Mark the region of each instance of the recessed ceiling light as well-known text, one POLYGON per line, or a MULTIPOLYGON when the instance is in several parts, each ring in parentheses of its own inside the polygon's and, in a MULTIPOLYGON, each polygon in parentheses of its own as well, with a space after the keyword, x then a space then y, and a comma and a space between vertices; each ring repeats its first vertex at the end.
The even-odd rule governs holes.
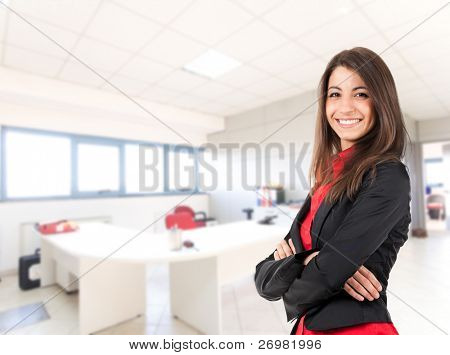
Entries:
POLYGON ((184 69, 199 75, 205 76, 209 78, 214 79, 228 72, 241 65, 241 63, 233 58, 230 57, 215 50, 210 49, 183 67, 184 69))

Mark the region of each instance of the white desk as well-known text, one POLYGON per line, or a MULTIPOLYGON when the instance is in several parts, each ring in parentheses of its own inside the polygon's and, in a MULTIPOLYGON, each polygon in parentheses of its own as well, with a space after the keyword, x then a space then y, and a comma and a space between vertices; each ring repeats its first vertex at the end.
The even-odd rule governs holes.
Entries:
POLYGON ((261 225, 253 221, 244 221, 184 231, 181 238, 192 240, 198 250, 184 248, 180 251, 168 251, 167 234, 143 233, 129 242, 140 231, 99 223, 82 223, 78 232, 41 236, 41 286, 47 286, 59 282, 64 288, 72 280, 78 278, 79 298, 79 321, 81 334, 89 334, 145 313, 146 305, 146 265, 169 261, 170 279, 170 298, 172 314, 205 334, 222 334, 221 285, 254 272, 256 264, 270 253, 287 232, 286 227, 261 225), (72 279, 60 275, 72 275, 72 279))

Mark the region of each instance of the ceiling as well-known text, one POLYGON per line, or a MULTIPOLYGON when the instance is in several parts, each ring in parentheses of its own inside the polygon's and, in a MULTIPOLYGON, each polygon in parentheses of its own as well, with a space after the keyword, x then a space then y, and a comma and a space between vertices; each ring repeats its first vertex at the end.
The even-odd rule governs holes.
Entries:
POLYGON ((447 2, 443 1, 378 0, 366 1, 335 0, 319 1, 279 0, 66 0, 0 0, 24 18, 0 5, 0 65, 7 67, 103 90, 116 91, 108 83, 74 59, 73 55, 130 96, 221 116, 231 115, 315 89, 326 64, 337 51, 357 46, 365 46, 381 54, 393 73, 399 93, 403 111, 418 120, 450 117, 450 44, 450 5, 430 17, 447 2), (195 75, 183 70, 182 66, 210 48, 217 50, 239 60, 243 65, 214 80, 195 75))

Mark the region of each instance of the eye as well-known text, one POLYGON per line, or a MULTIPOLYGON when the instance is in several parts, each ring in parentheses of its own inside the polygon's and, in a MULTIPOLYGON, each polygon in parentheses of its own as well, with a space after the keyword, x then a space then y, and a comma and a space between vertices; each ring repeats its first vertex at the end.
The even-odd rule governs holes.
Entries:
POLYGON ((357 93, 356 96, 362 95, 359 97, 363 97, 368 98, 368 95, 366 93, 360 92, 361 93, 357 93))
POLYGON ((339 95, 339 93, 337 92, 333 92, 329 94, 329 97, 338 97, 339 95))

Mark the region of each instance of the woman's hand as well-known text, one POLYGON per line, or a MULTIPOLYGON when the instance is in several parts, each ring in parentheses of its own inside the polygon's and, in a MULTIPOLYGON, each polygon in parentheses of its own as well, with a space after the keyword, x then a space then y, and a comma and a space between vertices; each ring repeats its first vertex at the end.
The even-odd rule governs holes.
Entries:
POLYGON ((364 299, 372 300, 379 298, 379 292, 377 292, 382 290, 382 286, 373 274, 368 269, 363 266, 361 266, 359 270, 351 277, 347 280, 344 286, 344 290, 354 298, 360 301, 364 301, 364 299))
POLYGON ((289 245, 283 238, 281 242, 277 244, 277 249, 274 253, 274 258, 275 260, 279 260, 296 253, 295 248, 293 244, 291 237, 289 240, 289 245))
MULTIPOLYGON (((364 301, 364 299, 368 299, 370 301, 379 298, 379 293, 382 289, 382 285, 380 283, 373 274, 373 273, 363 266, 361 266, 355 273, 353 276, 348 279, 344 285, 344 290, 350 295, 354 298, 360 301, 364 301)), ((307 265, 312 258, 316 256, 320 252, 314 252, 306 257, 304 260, 304 265, 307 265)))

